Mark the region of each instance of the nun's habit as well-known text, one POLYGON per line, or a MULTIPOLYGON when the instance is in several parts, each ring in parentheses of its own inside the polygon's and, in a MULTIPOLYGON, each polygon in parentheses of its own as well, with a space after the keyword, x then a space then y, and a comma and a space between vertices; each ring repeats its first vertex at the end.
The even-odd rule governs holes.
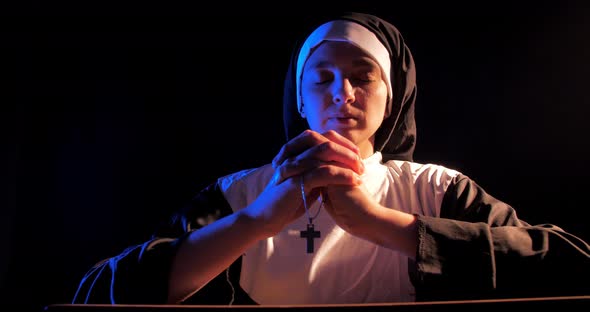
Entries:
MULTIPOLYGON (((376 135, 376 153, 364 160, 366 171, 362 178, 370 191, 383 205, 418 215, 419 234, 418 251, 414 261, 398 253, 352 236, 334 224, 326 212, 320 212, 316 220, 322 236, 315 241, 316 251, 310 255, 305 252, 305 239, 300 239, 299 232, 307 225, 305 215, 276 236, 256 243, 229 267, 197 292, 186 298, 184 304, 244 304, 359 303, 569 295, 589 294, 590 247, 583 241, 553 225, 530 225, 519 218, 512 207, 488 194, 470 178, 457 171, 437 165, 413 163, 412 156, 416 141, 414 110, 417 90, 413 58, 399 31, 390 23, 371 15, 352 13, 335 18, 363 26, 375 35, 389 53, 391 98, 387 108, 391 111, 376 135)), ((73 303, 104 303, 165 304, 167 299, 169 272, 174 254, 180 242, 191 232, 214 220, 246 207, 263 190, 273 173, 271 164, 241 171, 220 178, 198 194, 149 240, 95 265, 82 280, 73 303)), ((287 139, 291 139, 308 127, 297 111, 296 63, 299 53, 299 47, 294 50, 284 87, 284 122, 287 139)))

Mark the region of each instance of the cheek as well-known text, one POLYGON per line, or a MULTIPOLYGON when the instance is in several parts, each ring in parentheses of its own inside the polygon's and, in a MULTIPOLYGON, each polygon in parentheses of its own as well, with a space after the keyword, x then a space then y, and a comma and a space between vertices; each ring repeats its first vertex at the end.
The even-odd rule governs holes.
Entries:
POLYGON ((322 109, 326 99, 326 93, 316 90, 307 90, 303 89, 302 92, 301 99, 307 112, 316 111, 322 109))
POLYGON ((386 113, 388 94, 387 87, 384 82, 383 82, 380 88, 379 87, 376 91, 374 95, 375 101, 375 106, 378 107, 379 112, 382 119, 386 117, 386 113))
POLYGON ((372 116, 379 116, 379 118, 383 119, 386 112, 385 112, 387 104, 387 91, 386 86, 382 88, 377 88, 374 90, 368 90, 361 95, 364 97, 364 101, 366 104, 366 109, 371 111, 372 116))

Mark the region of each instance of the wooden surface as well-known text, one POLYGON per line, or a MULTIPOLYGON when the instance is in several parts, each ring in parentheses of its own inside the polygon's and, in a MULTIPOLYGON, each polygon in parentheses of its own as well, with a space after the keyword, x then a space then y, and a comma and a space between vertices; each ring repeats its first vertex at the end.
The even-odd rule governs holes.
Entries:
POLYGON ((523 309, 528 312, 532 309, 559 309, 558 312, 575 311, 585 312, 590 311, 590 295, 588 296, 555 297, 485 300, 450 301, 398 303, 363 304, 332 304, 310 305, 260 305, 256 306, 246 305, 229 306, 225 305, 132 305, 84 304, 54 304, 46 306, 44 311, 51 312, 140 312, 155 311, 159 312, 172 311, 213 311, 234 310, 232 309, 255 311, 263 311, 267 312, 274 311, 333 311, 337 310, 350 312, 355 311, 391 311, 402 312, 445 311, 459 312, 464 311, 473 311, 482 312, 487 311, 504 312, 504 309, 523 309))

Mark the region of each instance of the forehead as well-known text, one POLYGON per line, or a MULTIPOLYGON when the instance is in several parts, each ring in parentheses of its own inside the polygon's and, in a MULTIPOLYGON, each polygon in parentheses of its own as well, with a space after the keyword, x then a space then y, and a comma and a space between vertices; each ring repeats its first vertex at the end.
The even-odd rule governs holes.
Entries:
POLYGON ((345 41, 324 41, 312 52, 306 62, 304 67, 308 69, 327 67, 371 67, 378 68, 378 64, 367 52, 353 44, 345 41))

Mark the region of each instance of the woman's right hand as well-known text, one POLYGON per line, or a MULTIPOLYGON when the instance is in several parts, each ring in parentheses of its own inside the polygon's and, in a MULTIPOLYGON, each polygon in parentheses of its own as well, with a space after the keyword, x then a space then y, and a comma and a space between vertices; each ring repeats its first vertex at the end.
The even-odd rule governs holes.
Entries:
POLYGON ((274 159, 272 164, 275 171, 265 189, 258 198, 242 211, 258 223, 263 225, 266 237, 272 236, 279 232, 287 225, 303 214, 304 210, 301 189, 301 183, 303 182, 305 195, 312 200, 307 201, 309 206, 318 196, 321 188, 331 185, 359 185, 361 181, 359 177, 364 171, 359 150, 354 143, 333 131, 321 133, 310 130, 306 130, 285 144, 274 159))

